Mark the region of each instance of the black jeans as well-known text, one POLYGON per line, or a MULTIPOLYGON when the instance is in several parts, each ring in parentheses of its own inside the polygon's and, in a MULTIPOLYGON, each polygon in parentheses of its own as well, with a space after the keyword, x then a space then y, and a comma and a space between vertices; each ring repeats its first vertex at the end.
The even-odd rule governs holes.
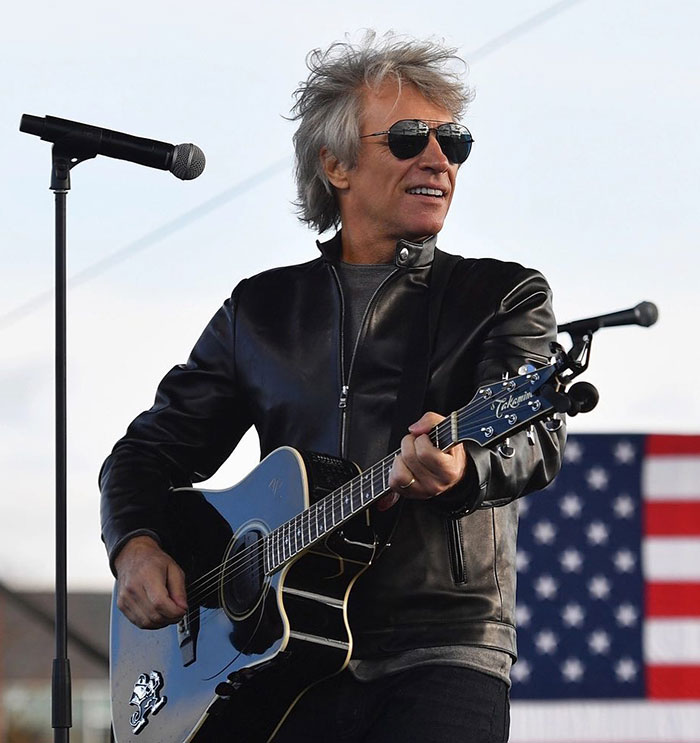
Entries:
POLYGON ((406 743, 506 743, 509 732, 509 698, 507 685, 499 679, 467 668, 434 665, 418 667, 370 682, 359 682, 347 670, 311 688, 294 707, 274 738, 274 743, 336 743, 384 743, 395 741, 406 743))

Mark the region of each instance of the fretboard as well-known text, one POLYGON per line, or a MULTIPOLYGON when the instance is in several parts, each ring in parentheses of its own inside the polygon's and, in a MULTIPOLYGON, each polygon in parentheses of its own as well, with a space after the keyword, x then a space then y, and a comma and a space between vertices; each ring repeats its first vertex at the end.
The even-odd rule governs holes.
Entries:
MULTIPOLYGON (((265 572, 271 574, 300 553, 327 535, 390 491, 388 483, 394 459, 401 452, 395 451, 367 469, 293 518, 270 532, 264 539, 264 550, 265 572)), ((428 435, 435 446, 443 450, 450 448, 457 440, 455 425, 457 412, 432 429, 428 435)))

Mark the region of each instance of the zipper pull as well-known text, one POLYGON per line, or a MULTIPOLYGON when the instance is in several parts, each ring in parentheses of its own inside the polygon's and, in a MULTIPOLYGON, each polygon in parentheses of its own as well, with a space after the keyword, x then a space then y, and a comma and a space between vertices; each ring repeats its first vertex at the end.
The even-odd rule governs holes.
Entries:
POLYGON ((339 402, 339 408, 342 409, 346 408, 349 389, 348 385, 343 385, 341 390, 341 394, 339 402))

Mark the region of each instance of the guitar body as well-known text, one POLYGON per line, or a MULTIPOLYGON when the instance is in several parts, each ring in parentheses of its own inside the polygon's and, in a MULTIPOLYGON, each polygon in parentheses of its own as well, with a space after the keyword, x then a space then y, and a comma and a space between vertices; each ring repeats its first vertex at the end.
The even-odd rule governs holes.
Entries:
POLYGON ((183 548, 174 555, 187 574, 189 612, 179 624, 156 630, 140 630, 125 618, 113 599, 111 629, 111 657, 112 717, 117 743, 171 743, 225 741, 248 743, 269 740, 299 697, 313 684, 342 670, 348 663, 353 645, 347 620, 347 602, 352 584, 372 561, 376 543, 365 512, 350 522, 351 538, 338 531, 302 552, 276 572, 266 571, 265 553, 260 547, 266 534, 308 509, 311 503, 358 472, 353 465, 331 457, 304 455, 286 446, 272 453, 236 487, 221 491, 177 490, 172 493, 174 527, 180 531, 183 548))

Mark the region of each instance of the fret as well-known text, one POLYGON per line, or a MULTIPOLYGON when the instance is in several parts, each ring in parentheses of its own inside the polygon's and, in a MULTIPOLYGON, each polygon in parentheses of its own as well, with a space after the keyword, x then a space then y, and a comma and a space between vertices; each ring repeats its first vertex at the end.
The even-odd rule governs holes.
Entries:
MULTIPOLYGON (((309 546, 313 540, 311 534, 311 515, 309 511, 305 510, 304 514, 306 522, 306 532, 305 547, 309 546)), ((303 523, 304 518, 301 522, 303 523)))
POLYGON ((301 522, 298 515, 293 518, 294 551, 293 554, 297 554, 302 549, 303 545, 301 541, 302 532, 301 529, 301 522))
POLYGON ((323 527, 321 521, 321 515, 322 511, 321 507, 319 503, 314 505, 315 521, 315 538, 316 540, 323 535, 323 527))
POLYGON ((335 501, 336 497, 335 494, 330 497, 331 517, 331 528, 335 527, 337 523, 336 518, 335 501))
POLYGON ((372 494, 371 481, 371 472, 366 472, 363 478, 361 489, 361 494, 362 502, 366 503, 370 502, 372 494))
POLYGON ((305 540, 305 511, 303 511, 297 516, 298 520, 297 528, 298 540, 298 551, 302 551, 306 547, 305 540))
POLYGON ((352 498, 352 481, 342 486, 341 490, 341 494, 343 501, 344 511, 343 516, 350 516, 354 512, 352 498))
POLYGON ((316 518, 316 510, 315 506, 311 506, 313 510, 310 509, 308 513, 308 524, 309 542, 310 544, 317 540, 318 534, 316 518))
POLYGON ((284 561, 286 561, 290 558, 292 553, 291 534, 291 528, 289 522, 286 522, 283 526, 283 533, 284 537, 283 552, 284 561))

